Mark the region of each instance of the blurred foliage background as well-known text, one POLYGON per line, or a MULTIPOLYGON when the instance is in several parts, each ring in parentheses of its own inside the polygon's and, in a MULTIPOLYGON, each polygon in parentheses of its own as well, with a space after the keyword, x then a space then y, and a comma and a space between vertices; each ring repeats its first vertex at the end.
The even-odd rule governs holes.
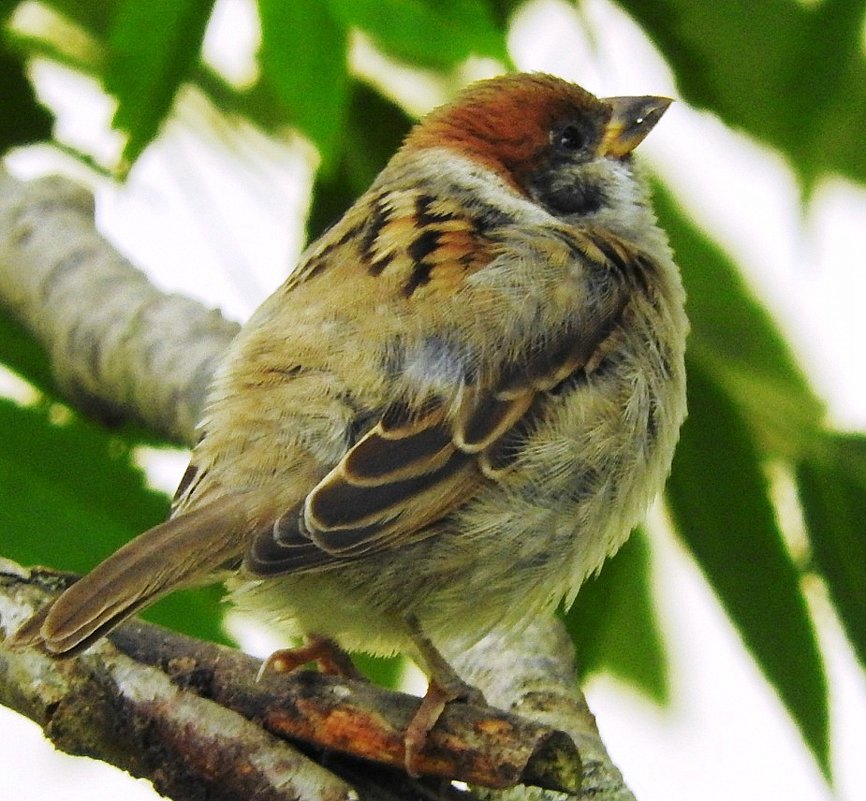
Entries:
MULTIPOLYGON (((211 0, 0 0, 0 153, 44 141, 72 155, 91 172, 123 181, 175 113, 179 95, 192 87, 223 120, 243 121, 277 142, 304 138, 318 153, 305 230, 313 238, 364 189, 405 135, 415 111, 350 65, 360 41, 401 70, 410 68, 448 93, 463 82, 472 59, 501 70, 515 68, 507 45, 510 22, 523 3, 512 0, 257 0, 260 32, 253 75, 234 81, 202 56, 202 45, 216 4, 211 0), (33 64, 49 61, 91 78, 116 102, 112 126, 123 134, 123 145, 110 159, 78 149, 56 134, 52 111, 41 103, 33 87, 33 64)), ((806 593, 818 583, 828 595, 861 665, 866 664, 866 437, 829 426, 824 406, 776 323, 726 251, 696 225, 660 179, 655 185, 657 210, 683 270, 693 331, 688 354, 690 408, 665 498, 677 535, 694 556, 754 658, 798 725, 805 743, 829 779, 828 686, 806 593), (794 534, 781 527, 774 485, 780 481, 796 490, 800 530, 794 534)), ((866 67, 863 0, 728 2, 618 0, 617 5, 642 27, 673 70, 679 97, 777 151, 797 176, 805 208, 816 185, 830 174, 866 184, 866 67)), ((130 425, 119 429, 75 414, 52 385, 46 355, 0 306, 0 361, 35 388, 30 404, 0 398, 0 552, 21 562, 84 571, 121 543, 166 516, 165 496, 149 488, 132 455, 140 444, 156 444, 152 435, 130 425)), ((640 531, 564 615, 579 648, 582 673, 611 671, 661 703, 670 696, 667 656, 650 591, 649 540, 640 531)), ((212 638, 226 638, 213 613, 217 589, 174 596, 148 614, 166 624, 212 638)))

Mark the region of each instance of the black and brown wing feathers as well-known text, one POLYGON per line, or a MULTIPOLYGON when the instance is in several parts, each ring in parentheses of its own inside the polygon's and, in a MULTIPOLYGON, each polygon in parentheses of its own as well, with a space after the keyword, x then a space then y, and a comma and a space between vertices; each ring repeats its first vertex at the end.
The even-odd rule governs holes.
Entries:
MULTIPOLYGON (((574 257, 613 276, 612 283, 620 288, 603 313, 594 310, 589 323, 577 319, 571 332, 538 345, 517 364, 501 366, 493 388, 466 383, 456 402, 434 397, 413 406, 396 401, 309 494, 304 504, 285 513, 270 532, 259 534, 246 559, 252 572, 263 575, 336 566, 344 560, 382 551, 431 534, 431 525, 474 497, 482 483, 500 478, 513 464, 542 399, 572 375, 599 362, 606 340, 615 328, 631 290, 639 281, 627 273, 634 259, 628 246, 616 239, 598 241, 598 237, 570 230, 568 246, 574 257)), ((375 209, 364 242, 364 263, 377 265, 378 275, 403 276, 403 294, 409 298, 422 290, 446 297, 468 276, 495 257, 495 248, 483 236, 483 222, 462 217, 445 202, 434 203, 430 197, 406 194, 397 198, 373 200, 375 209), (419 209, 430 219, 413 238, 402 229, 412 223, 417 230, 419 209), (394 243, 409 242, 401 250, 394 243)))
POLYGON ((247 559, 254 572, 267 574, 307 568, 321 567, 333 562, 386 548, 389 544, 418 532, 472 495, 479 478, 470 456, 457 449, 442 403, 430 402, 417 411, 403 404, 394 404, 312 491, 302 506, 292 510, 277 521, 272 535, 262 534, 255 542, 247 559))

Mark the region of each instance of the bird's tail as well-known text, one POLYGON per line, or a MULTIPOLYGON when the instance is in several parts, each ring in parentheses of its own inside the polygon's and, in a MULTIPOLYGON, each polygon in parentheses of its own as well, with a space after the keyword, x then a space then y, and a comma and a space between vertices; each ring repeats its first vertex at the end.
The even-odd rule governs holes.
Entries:
POLYGON ((201 583, 240 557, 246 547, 251 526, 248 498, 239 494, 224 496, 202 507, 176 517, 145 532, 121 548, 61 594, 53 603, 24 624, 14 636, 13 642, 20 645, 40 644, 45 650, 58 655, 70 655, 84 649, 137 611, 176 589, 201 583))

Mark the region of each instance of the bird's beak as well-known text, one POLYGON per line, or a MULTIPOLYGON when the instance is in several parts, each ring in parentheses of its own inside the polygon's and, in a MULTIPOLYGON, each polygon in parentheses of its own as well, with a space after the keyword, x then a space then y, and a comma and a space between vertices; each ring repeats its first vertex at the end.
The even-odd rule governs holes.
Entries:
POLYGON ((599 155, 615 158, 621 158, 629 154, 644 139, 673 101, 669 98, 649 96, 639 97, 617 97, 605 98, 601 101, 605 103, 612 109, 611 117, 605 128, 599 148, 599 155))

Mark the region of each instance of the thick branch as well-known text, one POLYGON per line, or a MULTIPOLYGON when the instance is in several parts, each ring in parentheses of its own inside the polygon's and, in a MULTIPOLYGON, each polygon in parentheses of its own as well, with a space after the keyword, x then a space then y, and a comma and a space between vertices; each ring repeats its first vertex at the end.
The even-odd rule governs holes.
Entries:
MULTIPOLYGON (((109 636, 110 643, 68 660, 53 660, 31 647, 0 645, 0 671, 6 675, 6 702, 43 725, 58 747, 111 761, 139 775, 147 775, 177 794, 192 773, 198 782, 222 781, 225 770, 240 774, 243 788, 236 779, 234 789, 255 789, 256 797, 280 797, 261 771, 242 769, 244 764, 258 765, 261 751, 282 753, 267 733, 313 745, 319 750, 343 752, 397 769, 388 784, 403 783, 404 732, 420 701, 415 697, 378 688, 371 684, 307 671, 258 677, 261 662, 238 651, 191 639, 135 620, 109 636), (228 714, 229 710, 262 727, 260 732, 228 714), (117 731, 123 731, 129 742, 118 744, 117 731), (161 670, 169 674, 177 686, 170 686, 161 670)), ((490 787, 510 787, 519 782, 576 792, 580 781, 580 764, 574 744, 565 734, 523 718, 488 707, 451 704, 437 724, 414 764, 420 773, 490 787)), ((14 622, 26 619, 35 602, 43 607, 62 577, 39 570, 31 574, 9 565, 0 577, 0 616, 7 636, 18 630, 14 622)), ((291 754, 291 775, 307 769, 301 756, 291 754)), ((331 755, 328 767, 340 773, 340 762, 331 755)))
MULTIPOLYGON (((253 798, 274 801, 320 800, 339 801, 356 797, 351 787, 270 734, 231 711, 175 686, 162 671, 137 664, 106 643, 85 656, 60 662, 33 649, 13 650, 0 643, 0 701, 38 723, 57 747, 70 753, 92 756, 152 780, 157 790, 179 801, 201 799, 203 789, 209 799, 253 798)), ((7 636, 47 600, 46 590, 8 562, 0 565, 0 624, 7 636)))
POLYGON ((78 407, 102 417, 139 420, 170 439, 191 445, 208 385, 219 357, 238 330, 236 325, 189 299, 160 292, 95 230, 92 195, 80 186, 61 178, 48 178, 26 183, 18 182, 0 166, 0 301, 47 349, 57 384, 78 407))

